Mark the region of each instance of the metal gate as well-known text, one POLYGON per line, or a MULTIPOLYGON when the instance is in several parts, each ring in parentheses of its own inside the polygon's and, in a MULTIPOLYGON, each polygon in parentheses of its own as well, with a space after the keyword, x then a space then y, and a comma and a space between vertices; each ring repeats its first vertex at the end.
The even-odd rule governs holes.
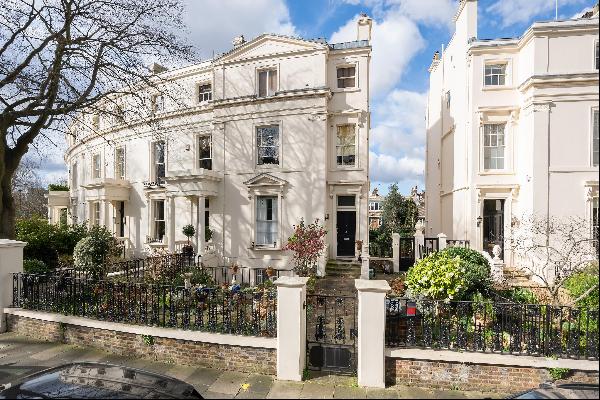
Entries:
POLYGON ((343 374, 356 374, 357 357, 356 342, 358 333, 357 326, 357 295, 336 295, 312 294, 307 296, 306 303, 307 369, 331 372, 343 374))
POLYGON ((414 238, 400 238, 399 243, 399 266, 402 271, 405 271, 413 265, 415 261, 415 253, 414 238))

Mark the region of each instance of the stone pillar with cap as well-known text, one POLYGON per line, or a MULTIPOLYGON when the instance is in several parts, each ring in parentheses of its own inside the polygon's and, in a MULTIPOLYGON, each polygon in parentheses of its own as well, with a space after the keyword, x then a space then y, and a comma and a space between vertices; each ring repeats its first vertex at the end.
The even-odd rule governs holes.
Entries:
POLYGON ((355 286, 358 292, 358 313, 357 362, 358 382, 359 386, 385 388, 385 332, 386 312, 385 301, 387 292, 391 289, 387 281, 383 280, 371 280, 355 279, 355 286))
POLYGON ((13 287, 13 273, 18 273, 23 272, 23 249, 27 243, 8 239, 0 239, 0 333, 6 332, 6 319, 3 312, 5 307, 9 307, 12 303, 13 287))

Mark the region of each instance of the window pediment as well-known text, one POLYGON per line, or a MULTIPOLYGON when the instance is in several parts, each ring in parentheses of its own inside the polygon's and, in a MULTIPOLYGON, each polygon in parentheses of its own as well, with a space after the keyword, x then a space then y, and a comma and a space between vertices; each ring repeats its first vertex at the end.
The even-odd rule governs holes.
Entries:
POLYGON ((244 182, 244 183, 249 189, 253 188, 270 187, 280 187, 281 189, 289 183, 287 181, 267 173, 262 173, 244 182))

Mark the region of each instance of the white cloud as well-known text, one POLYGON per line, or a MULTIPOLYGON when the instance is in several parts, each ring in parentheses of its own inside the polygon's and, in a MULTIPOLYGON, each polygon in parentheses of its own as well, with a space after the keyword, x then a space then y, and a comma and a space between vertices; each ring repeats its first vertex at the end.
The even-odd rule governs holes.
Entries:
MULTIPOLYGON (((382 21, 374 21, 372 33, 372 62, 370 74, 371 80, 370 90, 373 97, 382 96, 398 84, 407 66, 416 53, 424 48, 425 43, 416 24, 403 14, 390 11, 382 21)), ((356 40, 356 21, 358 17, 355 17, 342 26, 332 35, 330 42, 335 43, 356 40)))
MULTIPOLYGON (((491 15, 488 17, 500 17, 502 26, 505 27, 519 23, 527 23, 534 17, 547 13, 555 9, 555 2, 550 0, 497 0, 495 3, 486 8, 486 12, 491 15)), ((559 0, 559 11, 561 6, 573 4, 581 4, 588 3, 590 0, 559 0)))
POLYGON ((420 23, 436 25, 440 24, 452 27, 453 23, 452 19, 458 7, 458 0, 343 0, 344 3, 355 5, 362 5, 371 9, 373 15, 377 18, 383 18, 385 14, 390 12, 403 14, 412 20, 420 23))
POLYGON ((289 11, 284 0, 254 0, 250 1, 244 0, 186 0, 185 22, 189 31, 188 39, 196 46, 197 50, 203 59, 212 57, 212 52, 219 53, 227 51, 232 48, 231 40, 235 37, 243 34, 248 40, 263 33, 275 33, 287 35, 297 35, 297 31, 291 20, 289 11))
POLYGON ((371 148, 370 173, 372 181, 385 182, 399 182, 409 180, 422 181, 423 177, 425 150, 425 114, 427 98, 426 93, 421 93, 397 89, 391 92, 382 100, 374 105, 373 117, 376 122, 371 132, 370 141, 371 148))
POLYGON ((370 151, 370 170, 371 180, 374 181, 386 183, 399 182, 407 180, 422 180, 424 169, 424 159, 405 156, 399 158, 383 154, 377 154, 370 151))

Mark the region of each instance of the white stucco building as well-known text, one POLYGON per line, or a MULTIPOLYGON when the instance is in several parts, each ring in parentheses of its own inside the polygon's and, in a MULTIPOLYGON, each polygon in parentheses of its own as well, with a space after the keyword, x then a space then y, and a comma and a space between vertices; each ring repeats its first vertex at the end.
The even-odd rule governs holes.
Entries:
POLYGON ((363 15, 357 24, 357 41, 337 44, 266 34, 247 42, 237 37, 232 50, 212 60, 188 67, 159 73, 167 94, 140 91, 140 97, 148 99, 146 110, 133 109, 127 98, 114 100, 113 118, 99 117, 90 112, 73 126, 65 159, 69 167, 70 194, 62 197, 49 196, 49 215, 55 217, 67 206, 74 221, 104 225, 129 244, 132 255, 139 255, 157 246, 175 251, 187 240, 181 231, 185 224, 195 225, 194 247, 202 254, 208 246, 221 257, 231 257, 243 266, 292 267, 291 253, 281 250, 299 219, 310 222, 317 217, 327 228, 328 258, 354 258, 357 239, 368 243, 368 221, 367 216, 369 181, 368 141, 370 120, 369 103, 369 80, 371 19, 363 15), (142 121, 137 115, 143 112, 147 115, 142 121))
POLYGON ((449 238, 470 240, 471 247, 489 251, 496 244, 502 245, 517 217, 526 214, 585 217, 591 232, 598 226, 598 111, 599 92, 598 11, 579 19, 533 23, 519 38, 483 40, 477 37, 477 0, 461 0, 455 18, 456 29, 453 37, 441 55, 436 54, 430 68, 430 85, 427 113, 426 180, 426 236, 434 236, 443 231, 449 238))

